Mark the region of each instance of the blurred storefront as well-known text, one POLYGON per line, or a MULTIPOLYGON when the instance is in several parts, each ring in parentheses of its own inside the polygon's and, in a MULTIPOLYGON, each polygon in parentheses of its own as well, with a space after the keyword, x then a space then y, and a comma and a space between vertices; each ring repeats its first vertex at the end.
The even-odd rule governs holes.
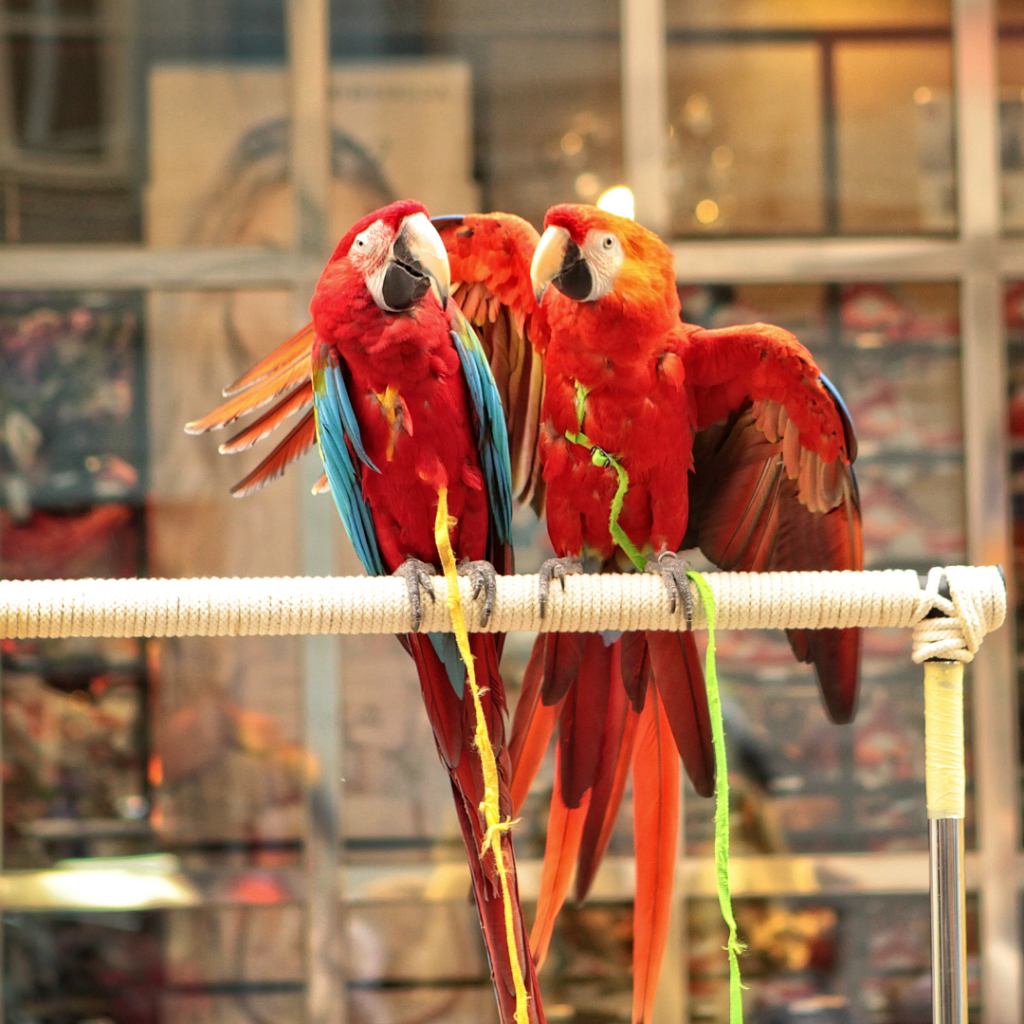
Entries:
MULTIPOLYGON (((219 389, 300 324, 326 250, 355 218, 396 196, 417 196, 436 214, 503 208, 540 224, 548 206, 631 186, 638 217, 673 242, 684 315, 707 326, 766 320, 793 329, 844 393, 859 434, 867 568, 919 568, 964 561, 1024 565, 1024 10, 1018 0, 502 0, 0 0, 0 575, 12 578, 359 573, 330 501, 308 493, 320 470, 311 464, 243 502, 227 495, 239 471, 181 426, 219 402, 219 389)), ((253 1023, 486 1024, 497 1018, 456 823, 411 665, 392 638, 14 642, 2 643, 3 1013, 17 1024, 253 1023)), ((733 769, 733 842, 748 1021, 883 1024, 930 1020, 922 697, 906 634, 877 630, 866 637, 861 713, 852 727, 827 724, 812 680, 776 633, 723 634, 719 646, 733 769)), ((992 636, 970 670, 969 955, 972 1021, 1024 1022, 1019 664, 1012 628, 992 636)), ((588 905, 565 910, 543 975, 549 1020, 589 1024, 630 1020, 630 801, 588 905)), ((726 963, 710 865, 711 806, 688 793, 679 896, 655 1023, 726 1020, 726 963)), ((517 830, 525 896, 536 893, 552 770, 546 767, 517 830)), ((532 572, 546 553, 543 530, 524 512, 517 518, 518 569, 532 572)), ((510 636, 505 653, 510 690, 516 689, 532 638, 510 636)))

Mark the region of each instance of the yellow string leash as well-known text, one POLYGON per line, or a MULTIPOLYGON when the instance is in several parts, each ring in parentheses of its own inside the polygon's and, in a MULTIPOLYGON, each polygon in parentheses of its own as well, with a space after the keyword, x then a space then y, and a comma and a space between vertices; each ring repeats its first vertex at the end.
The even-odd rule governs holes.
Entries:
POLYGON ((457 520, 448 517, 447 488, 441 487, 438 492, 438 503, 434 530, 436 543, 447 585, 447 598, 457 645, 466 668, 466 683, 472 696, 476 722, 474 744, 479 752, 484 782, 484 798, 479 807, 487 826, 480 854, 483 858, 489 848, 493 856, 499 877, 504 913, 506 938, 516 998, 515 1021, 519 1024, 528 1024, 528 997, 516 940, 513 901, 509 885, 507 869, 501 845, 501 833, 511 828, 512 821, 501 822, 499 799, 499 778, 494 751, 491 744, 474 667, 458 584, 457 565, 448 530, 457 520))

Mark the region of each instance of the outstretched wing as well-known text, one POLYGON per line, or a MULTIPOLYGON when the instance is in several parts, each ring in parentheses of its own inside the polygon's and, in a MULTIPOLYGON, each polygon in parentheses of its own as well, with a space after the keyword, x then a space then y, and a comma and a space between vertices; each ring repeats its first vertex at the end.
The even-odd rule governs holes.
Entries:
POLYGON ((535 299, 530 278, 530 266, 539 235, 529 223, 513 215, 494 213, 434 218, 433 223, 441 235, 449 255, 453 297, 478 334, 504 410, 509 440, 513 496, 522 503, 530 503, 539 513, 543 508, 543 485, 537 443, 543 387, 542 355, 548 340, 547 320, 535 299))
MULTIPOLYGON (((689 327, 681 348, 696 404, 696 429, 689 526, 685 546, 699 546, 708 558, 724 570, 756 571, 801 570, 859 570, 863 565, 859 496, 852 466, 857 444, 847 411, 837 391, 820 372, 809 353, 787 330, 757 324, 709 331, 689 327)), ((860 649, 860 630, 789 630, 790 642, 798 658, 815 665, 828 713, 835 722, 849 722, 855 713, 860 649)))
POLYGON ((186 425, 186 432, 197 434, 222 428, 274 401, 273 407, 219 447, 220 453, 229 454, 245 451, 267 437, 292 415, 304 413, 299 422, 256 468, 231 489, 234 496, 243 497, 261 488, 284 473, 289 466, 312 448, 317 438, 312 405, 314 400, 311 359, 314 333, 310 323, 223 391, 228 401, 207 415, 186 425))

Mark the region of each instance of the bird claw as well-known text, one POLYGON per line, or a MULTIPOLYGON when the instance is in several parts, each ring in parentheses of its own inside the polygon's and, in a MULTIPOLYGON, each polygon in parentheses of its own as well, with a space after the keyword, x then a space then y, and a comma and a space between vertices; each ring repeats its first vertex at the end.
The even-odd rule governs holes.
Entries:
POLYGON ((561 584, 564 593, 565 587, 565 579, 567 575, 581 574, 583 570, 581 558, 574 556, 568 556, 563 558, 553 558, 545 560, 539 571, 538 590, 538 598, 540 617, 545 617, 551 581, 556 578, 561 584))
POLYGON ((433 566, 417 559, 407 558, 399 567, 395 569, 392 575, 406 579, 409 602, 411 607, 414 633, 418 631, 422 621, 422 608, 421 589, 427 593, 433 604, 436 600, 432 579, 435 571, 433 566))
POLYGON ((467 577, 471 580, 473 588, 471 597, 474 602, 479 598, 480 594, 484 593, 484 600, 480 615, 480 626, 486 626, 494 607, 496 595, 496 570, 492 564, 484 560, 471 561, 467 559, 462 561, 457 568, 458 575, 467 577))
POLYGON ((661 575, 669 595, 671 613, 675 613, 681 601, 684 614, 688 630, 692 627, 694 607, 689 578, 686 573, 691 567, 690 563, 679 557, 677 553, 668 551, 660 553, 656 560, 649 560, 644 571, 661 575))

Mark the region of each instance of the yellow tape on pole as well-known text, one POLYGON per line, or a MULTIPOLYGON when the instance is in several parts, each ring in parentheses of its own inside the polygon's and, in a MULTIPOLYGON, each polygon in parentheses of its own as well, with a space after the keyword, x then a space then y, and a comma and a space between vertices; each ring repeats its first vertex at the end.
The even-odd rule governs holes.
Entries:
POLYGON ((927 815, 929 819, 950 818, 963 818, 965 814, 965 775, 963 689, 963 664, 958 662, 934 661, 925 663, 925 742, 927 815))

